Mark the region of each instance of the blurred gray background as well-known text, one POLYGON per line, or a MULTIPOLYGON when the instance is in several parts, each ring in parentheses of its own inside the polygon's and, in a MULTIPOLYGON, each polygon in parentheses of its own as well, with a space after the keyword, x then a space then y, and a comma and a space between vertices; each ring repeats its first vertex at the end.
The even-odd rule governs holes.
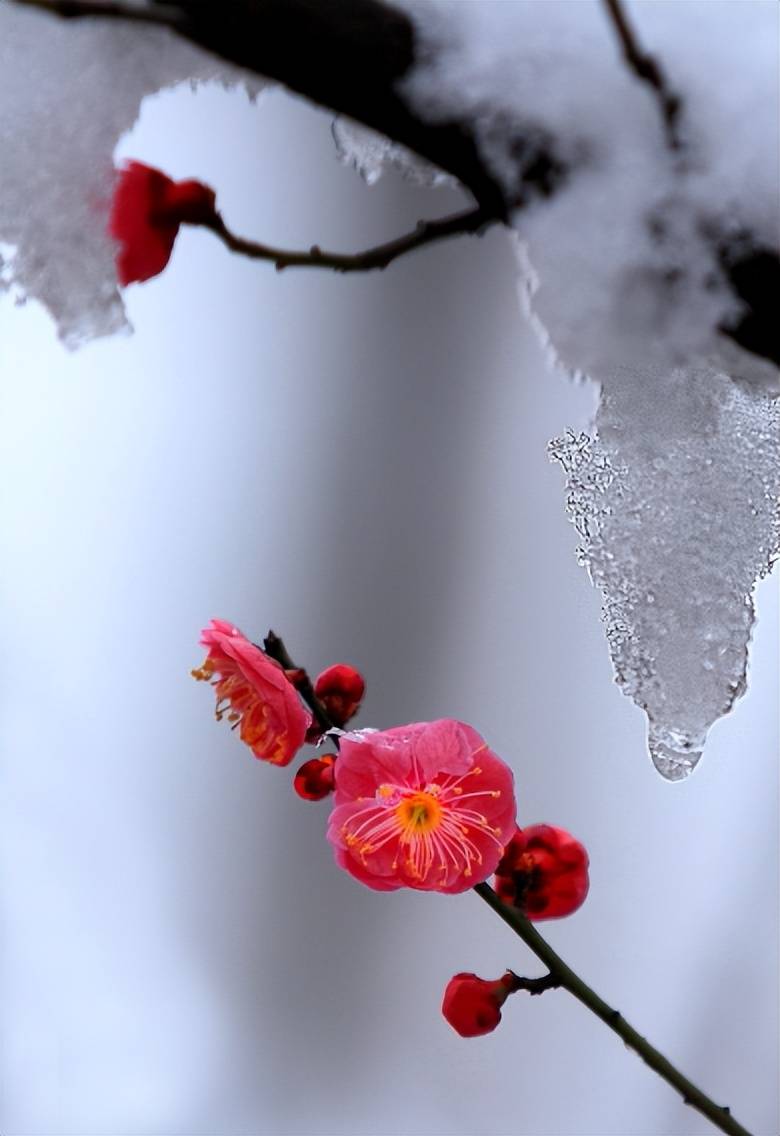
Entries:
MULTIPOLYGON (((312 673, 335 660, 357 664, 369 679, 361 726, 452 716, 472 722, 515 770, 521 823, 560 823, 585 842, 592 857, 592 893, 579 914, 541 929, 587 980, 758 1136, 777 1131, 778 971, 777 579, 760 586, 749 693, 714 730, 699 769, 687 784, 664 784, 646 756, 644 716, 613 686, 596 594, 574 559, 575 535, 564 514, 561 470, 547 463, 545 443, 568 426, 585 427, 595 393, 553 374, 517 306, 512 250, 504 233, 445 243, 365 278, 272 269, 233 258, 207 232, 183 231, 166 274, 126 294, 136 334, 65 353, 41 309, 0 305, 3 650, 2 1025, 0 1129, 5 1136, 688 1136, 712 1131, 590 1014, 562 992, 508 1002, 501 1029, 484 1039, 460 1040, 439 1016, 442 988, 454 971, 542 973, 540 965, 474 895, 374 894, 335 868, 324 835, 328 805, 305 804, 291 793, 290 772, 261 765, 213 715, 212 692, 190 680, 200 627, 218 615, 258 638, 272 625, 312 673)), ((238 93, 181 90, 153 99, 118 152, 212 184, 233 229, 280 245, 361 248, 462 205, 455 191, 423 192, 390 176, 370 191, 335 159, 327 116, 277 93, 252 106, 238 93)))

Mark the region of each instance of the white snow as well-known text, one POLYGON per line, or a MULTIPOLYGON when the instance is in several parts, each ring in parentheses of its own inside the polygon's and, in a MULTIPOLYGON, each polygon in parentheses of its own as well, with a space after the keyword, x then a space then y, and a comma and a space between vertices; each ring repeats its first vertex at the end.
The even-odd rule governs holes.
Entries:
POLYGON ((18 298, 38 298, 50 312, 65 343, 72 348, 88 339, 128 327, 114 269, 115 248, 106 231, 113 176, 112 154, 120 135, 134 125, 143 97, 178 82, 214 79, 243 84, 254 94, 263 83, 181 41, 164 29, 102 21, 64 21, 8 3, 0 3, 0 291, 12 287, 18 298))
POLYGON ((582 538, 581 558, 602 593, 608 643, 620 686, 648 713, 650 755, 665 778, 680 779, 696 765, 710 724, 744 691, 754 583, 777 556, 780 473, 776 366, 738 346, 720 330, 742 311, 719 264, 717 244, 749 231, 757 243, 773 250, 778 246, 778 6, 759 0, 632 3, 626 7, 643 48, 655 54, 683 101, 680 149, 670 147, 658 103, 650 89, 627 68, 601 0, 526 0, 405 4, 426 50, 403 90, 417 114, 432 121, 462 116, 476 124, 481 153, 510 199, 516 200, 527 164, 541 151, 550 152, 563 172, 551 197, 528 191, 512 218, 519 240, 523 303, 563 368, 599 382, 602 397, 590 437, 566 435, 550 445, 567 472, 568 509, 582 538))

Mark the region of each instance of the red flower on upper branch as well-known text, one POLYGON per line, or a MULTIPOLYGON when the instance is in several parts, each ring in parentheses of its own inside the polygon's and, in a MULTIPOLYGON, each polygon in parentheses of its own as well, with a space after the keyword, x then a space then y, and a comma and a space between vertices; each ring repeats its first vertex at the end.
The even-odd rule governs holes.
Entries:
POLYGON ((588 855, 583 845, 564 829, 542 824, 517 830, 509 843, 497 868, 494 885, 496 892, 503 902, 520 909, 531 921, 567 916, 580 907, 587 895, 589 887, 588 867, 589 863, 588 855))
POLYGON ((512 773, 471 726, 447 719, 426 723, 417 723, 382 731, 355 732, 342 737, 336 773, 335 801, 328 832, 338 864, 368 886, 381 891, 404 887, 453 893, 468 889, 491 876, 515 827, 515 805, 512 773))
POLYGON ((207 648, 207 656, 202 666, 191 671, 197 680, 210 680, 215 687, 217 697, 216 716, 219 721, 226 713, 229 720, 238 726, 241 739, 251 748, 255 757, 279 765, 287 765, 302 746, 311 719, 281 666, 251 642, 236 628, 226 621, 213 619, 202 633, 201 644, 207 648))
POLYGON ((109 220, 109 233, 121 246, 117 255, 117 275, 121 285, 144 281, 162 272, 168 263, 181 223, 205 224, 216 217, 214 191, 197 180, 174 181, 161 171, 136 161, 129 161, 117 173, 109 220))

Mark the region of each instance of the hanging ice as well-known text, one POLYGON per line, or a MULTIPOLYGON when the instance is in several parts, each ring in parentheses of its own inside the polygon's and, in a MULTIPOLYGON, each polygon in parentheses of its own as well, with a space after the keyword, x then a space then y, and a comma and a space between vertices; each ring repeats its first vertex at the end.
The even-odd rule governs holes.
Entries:
POLYGON ((726 377, 702 370, 661 376, 637 372, 616 398, 603 399, 596 418, 597 438, 570 433, 550 443, 550 452, 567 474, 567 508, 581 538, 580 557, 604 598, 604 621, 618 684, 648 713, 650 754, 660 774, 675 781, 688 775, 699 759, 708 728, 745 690, 747 647, 753 621, 751 593, 755 580, 769 571, 778 542, 778 493, 780 489, 780 409, 774 400, 740 389, 726 377))
POLYGON ((13 286, 20 296, 38 298, 55 318, 61 336, 68 346, 127 327, 124 310, 116 283, 113 245, 105 231, 112 186, 112 153, 120 135, 134 124, 143 96, 179 82, 212 79, 245 84, 253 93, 263 84, 182 41, 164 29, 102 21, 65 21, 5 3, 0 4, 0 137, 3 141, 0 168, 0 250, 0 291, 13 286))
POLYGON ((482 156, 516 208, 523 303, 563 369, 588 375, 602 386, 599 409, 590 434, 567 434, 550 444, 567 475, 567 506, 581 538, 580 557, 603 594, 607 640, 620 686, 648 713, 650 754, 661 775, 676 781, 692 771, 709 727, 744 690, 754 584, 777 556, 780 446, 777 367, 732 334, 746 312, 730 271, 739 256, 775 255, 778 242, 778 7, 744 2, 629 5, 643 45, 660 59, 682 102, 682 148, 670 146, 656 99, 623 62, 604 5, 596 0, 518 1, 510 4, 407 3, 425 50, 404 91, 418 115, 434 120, 465 118, 476 125, 482 156))

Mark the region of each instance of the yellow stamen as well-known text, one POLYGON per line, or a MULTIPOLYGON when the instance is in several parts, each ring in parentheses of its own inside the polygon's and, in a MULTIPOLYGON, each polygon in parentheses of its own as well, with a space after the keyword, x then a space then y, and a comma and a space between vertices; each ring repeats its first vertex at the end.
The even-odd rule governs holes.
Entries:
POLYGON ((433 831, 438 828, 441 817, 442 808, 436 797, 430 792, 420 791, 411 795, 399 803, 395 811, 397 817, 406 836, 417 836, 433 831))

